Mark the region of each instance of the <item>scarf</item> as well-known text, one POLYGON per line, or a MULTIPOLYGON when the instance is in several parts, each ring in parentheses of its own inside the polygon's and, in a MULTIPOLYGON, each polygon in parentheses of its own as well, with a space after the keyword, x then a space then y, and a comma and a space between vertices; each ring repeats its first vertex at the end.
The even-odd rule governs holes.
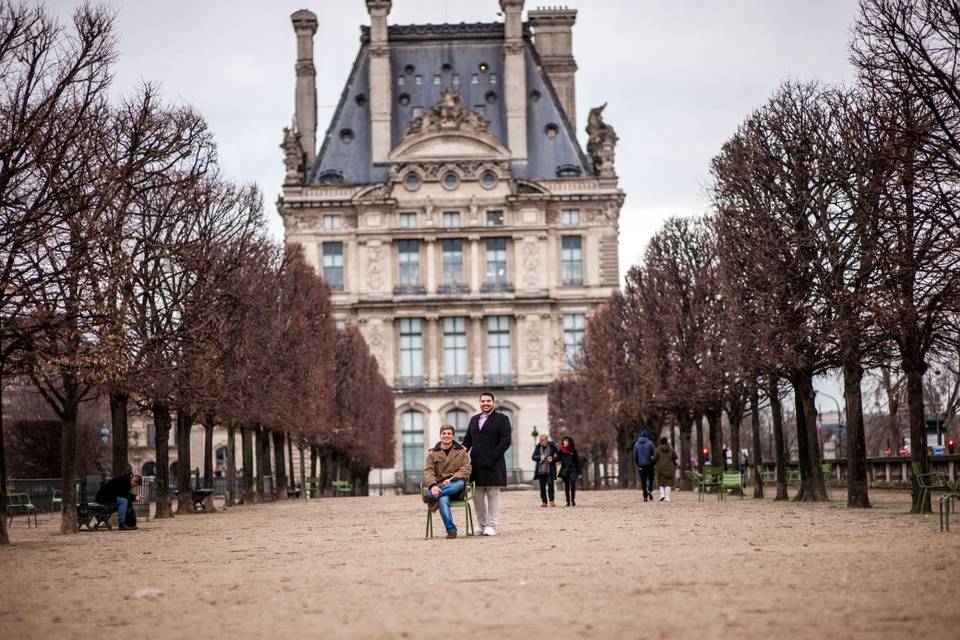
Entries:
POLYGON ((572 451, 571 450, 568 445, 564 444, 565 445, 561 445, 561 450, 564 454, 568 454, 572 451))

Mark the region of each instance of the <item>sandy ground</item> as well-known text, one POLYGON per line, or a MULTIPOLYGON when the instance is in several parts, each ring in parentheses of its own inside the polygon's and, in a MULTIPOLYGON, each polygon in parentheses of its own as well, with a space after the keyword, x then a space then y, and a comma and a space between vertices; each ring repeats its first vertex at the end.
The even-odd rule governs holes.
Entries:
POLYGON ((960 638, 960 516, 950 534, 939 533, 937 516, 910 516, 906 494, 875 492, 873 510, 854 513, 840 504, 800 505, 746 499, 698 503, 695 495, 674 493, 673 503, 642 503, 637 492, 581 492, 576 508, 541 509, 534 492, 505 493, 498 537, 424 540, 424 508, 417 497, 344 498, 252 506, 144 523, 138 532, 106 531, 59 537, 53 516, 41 517, 40 528, 28 530, 19 518, 11 531, 15 545, 0 549, 0 635, 4 638, 174 637, 233 638, 315 637, 320 638, 681 638, 858 638, 960 638))

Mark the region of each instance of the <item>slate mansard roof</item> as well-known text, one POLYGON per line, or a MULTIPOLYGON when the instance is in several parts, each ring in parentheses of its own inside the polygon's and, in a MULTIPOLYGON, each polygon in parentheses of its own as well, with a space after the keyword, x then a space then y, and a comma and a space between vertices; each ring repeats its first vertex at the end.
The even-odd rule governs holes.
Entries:
MULTIPOLYGON (((388 32, 391 73, 391 148, 399 143, 412 119, 435 104, 444 88, 460 88, 464 105, 479 112, 490 121, 490 131, 507 146, 503 74, 503 23, 476 23, 472 24, 413 25, 389 26, 388 32)), ((361 47, 308 179, 311 184, 343 182, 356 184, 382 182, 387 179, 388 166, 372 164, 369 97, 369 26, 361 27, 361 47)), ((592 166, 580 147, 549 79, 540 66, 536 52, 530 41, 528 27, 524 25, 524 52, 527 80, 527 161, 513 161, 513 178, 540 179, 593 174, 592 166), (553 126, 557 136, 549 138, 544 131, 553 126)))

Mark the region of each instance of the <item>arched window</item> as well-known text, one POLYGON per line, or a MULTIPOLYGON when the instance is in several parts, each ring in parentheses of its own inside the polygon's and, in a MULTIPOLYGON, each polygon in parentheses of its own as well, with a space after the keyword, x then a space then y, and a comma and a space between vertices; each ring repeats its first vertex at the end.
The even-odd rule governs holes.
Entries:
POLYGON ((452 425, 455 429, 455 437, 458 442, 462 442, 467 430, 469 419, 469 417, 466 411, 459 409, 454 409, 446 413, 445 420, 445 424, 452 425))
POLYGON ((401 414, 401 428, 403 455, 403 468, 405 472, 422 471, 424 464, 424 452, 423 413, 413 410, 408 410, 401 414))
POLYGON ((141 476, 156 476, 156 463, 152 461, 148 461, 143 464, 141 468, 141 476))

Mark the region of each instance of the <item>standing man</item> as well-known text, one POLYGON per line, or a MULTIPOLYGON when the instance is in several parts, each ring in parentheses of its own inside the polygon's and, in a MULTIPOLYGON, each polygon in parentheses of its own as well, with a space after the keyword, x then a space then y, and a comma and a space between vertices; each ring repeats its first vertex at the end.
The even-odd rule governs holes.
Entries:
POLYGON ((506 486, 506 466, 504 455, 511 444, 511 423, 507 416, 494 410, 495 398, 492 392, 486 391, 480 394, 479 403, 481 413, 472 417, 462 444, 469 450, 472 464, 471 480, 476 484, 474 502, 479 524, 484 536, 495 536, 498 523, 500 500, 500 487, 506 486))
POLYGON ((644 500, 646 502, 653 499, 652 493, 654 473, 654 465, 652 459, 655 449, 655 445, 649 438, 647 431, 642 431, 640 436, 636 442, 634 448, 634 459, 639 472, 640 482, 644 500))

